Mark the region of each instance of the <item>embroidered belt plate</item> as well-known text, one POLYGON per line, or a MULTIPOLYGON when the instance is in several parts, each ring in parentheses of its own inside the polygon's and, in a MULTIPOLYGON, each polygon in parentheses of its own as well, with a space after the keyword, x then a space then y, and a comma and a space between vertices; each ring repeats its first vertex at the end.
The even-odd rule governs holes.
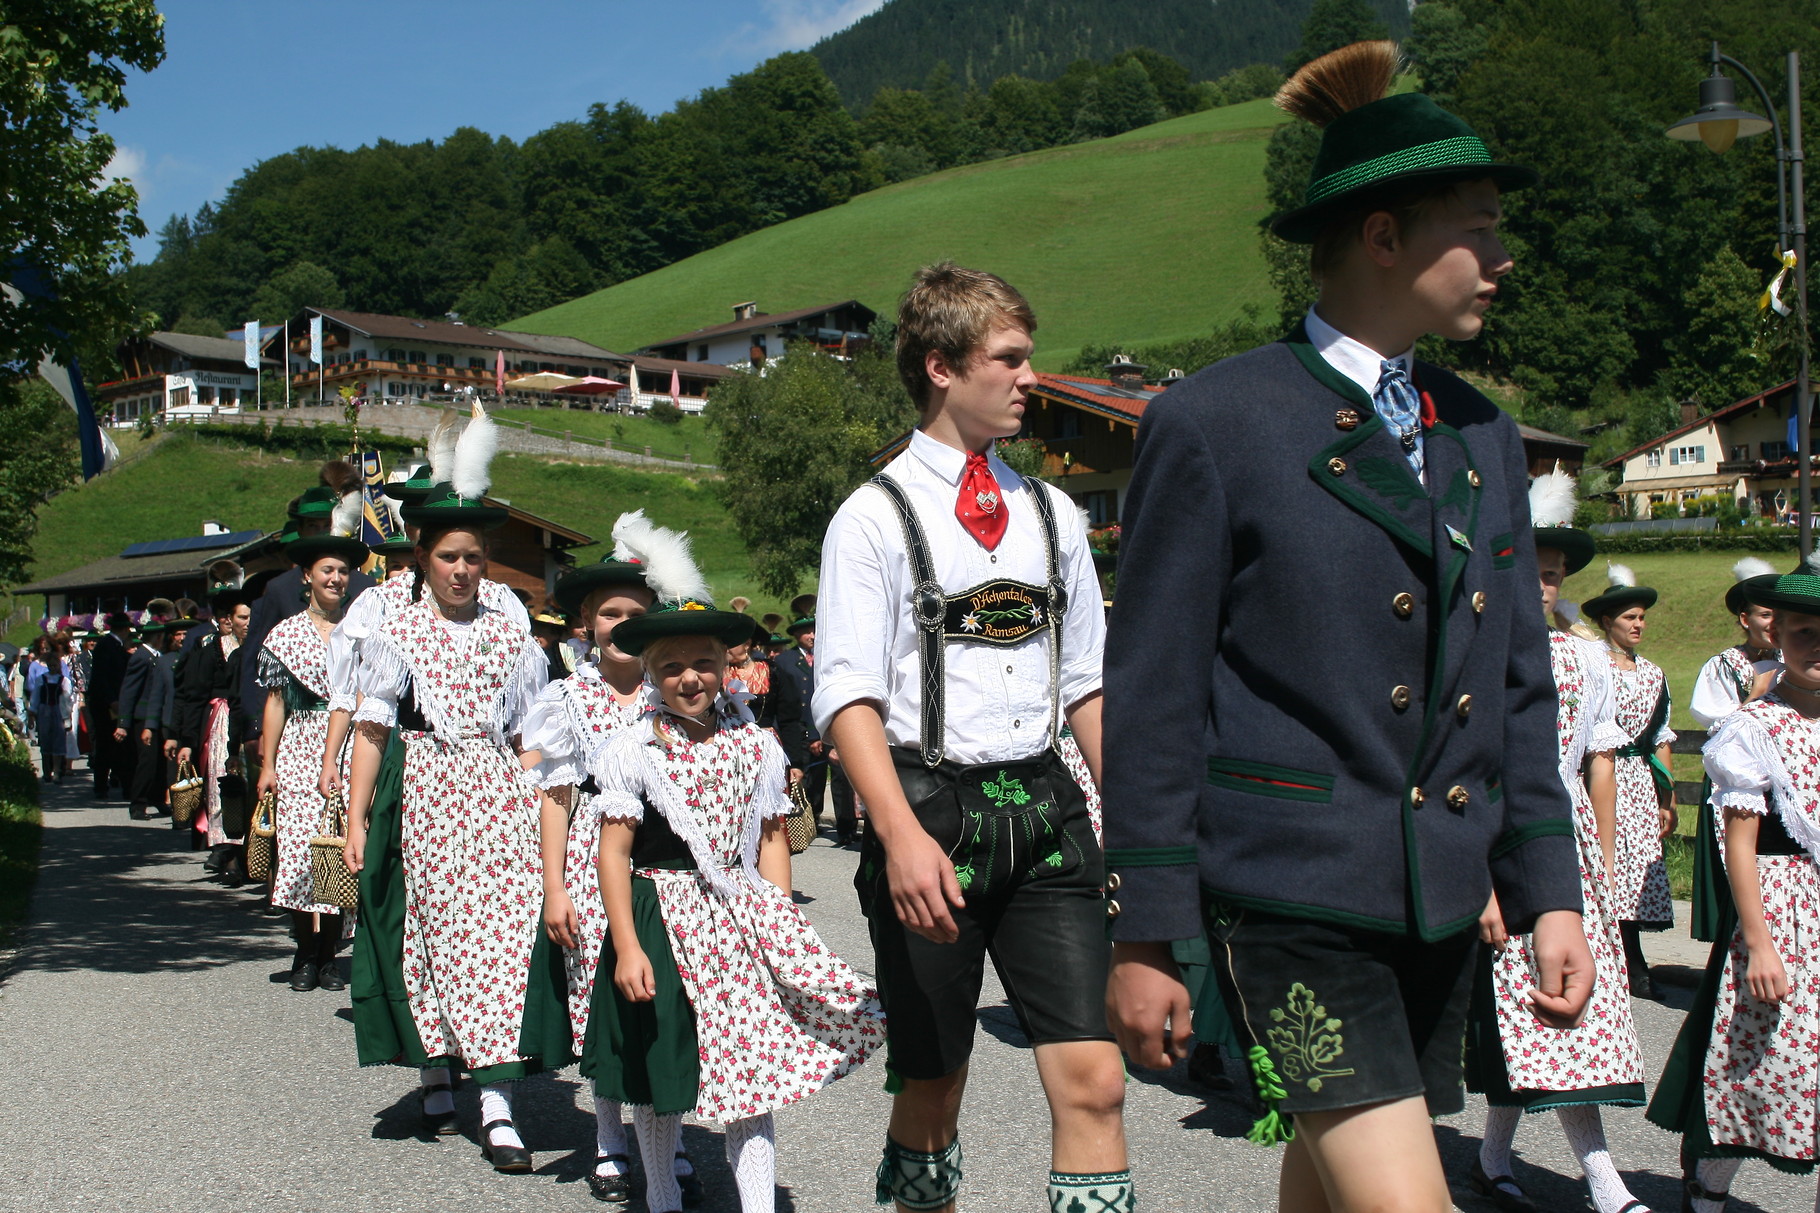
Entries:
POLYGON ((1050 603, 1048 590, 1030 584, 1008 580, 995 580, 945 598, 944 635, 950 640, 1008 646, 1017 644, 1048 628, 1050 603))

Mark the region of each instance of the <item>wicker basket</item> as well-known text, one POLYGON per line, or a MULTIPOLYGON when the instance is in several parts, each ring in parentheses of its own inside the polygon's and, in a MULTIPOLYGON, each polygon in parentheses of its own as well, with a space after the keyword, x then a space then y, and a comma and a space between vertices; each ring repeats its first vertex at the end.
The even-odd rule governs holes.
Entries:
POLYGON ((275 866, 276 852, 276 793, 269 791, 258 798, 247 836, 245 863, 248 879, 256 883, 267 883, 271 880, 275 866))
POLYGON ((806 850, 817 835, 817 823, 802 782, 798 781, 790 786, 791 808, 785 823, 785 830, 791 854, 800 854, 806 850))
POLYGON ((338 792, 326 797, 319 833, 310 840, 310 862, 314 902, 352 910, 358 903, 358 885, 356 875, 349 870, 346 861, 346 810, 344 797, 338 792))
POLYGON ((179 824, 187 824, 195 818, 201 807, 204 795, 204 782, 191 761, 185 759, 178 764, 177 780, 169 786, 169 803, 174 821, 179 824))

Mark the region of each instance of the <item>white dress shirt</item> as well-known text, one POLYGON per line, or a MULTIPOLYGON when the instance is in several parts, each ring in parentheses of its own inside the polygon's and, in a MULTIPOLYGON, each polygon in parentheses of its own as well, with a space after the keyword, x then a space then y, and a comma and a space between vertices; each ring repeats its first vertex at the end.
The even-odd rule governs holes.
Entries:
MULTIPOLYGON (((910 564, 897 511, 882 490, 862 486, 841 505, 825 536, 818 593, 815 691, 812 708, 817 727, 825 736, 836 713, 853 702, 872 701, 884 707, 886 737, 892 746, 920 748, 921 704, 918 633, 912 618, 910 564)), ((1000 578, 1046 587, 1048 575, 1041 525, 1028 493, 1049 492, 1057 520, 1059 572, 1068 590, 1059 681, 1063 711, 1099 690, 1105 629, 1101 594, 1080 512, 1059 489, 1021 478, 994 454, 988 457, 1007 515, 1007 532, 991 553, 955 517, 955 504, 966 463, 966 453, 914 431, 908 449, 885 469, 907 494, 925 534, 936 576, 949 596, 1000 578)), ((1015 760, 1041 754, 1050 743, 1050 635, 1047 629, 1013 647, 951 641, 945 645, 945 758, 964 764, 1015 760)))
POLYGON ((1382 375, 1382 364, 1387 361, 1395 363, 1413 380, 1413 345, 1398 355, 1387 357, 1338 330, 1321 318, 1312 306, 1305 317, 1305 329, 1313 347, 1328 364, 1361 387, 1368 397, 1374 396, 1382 375))

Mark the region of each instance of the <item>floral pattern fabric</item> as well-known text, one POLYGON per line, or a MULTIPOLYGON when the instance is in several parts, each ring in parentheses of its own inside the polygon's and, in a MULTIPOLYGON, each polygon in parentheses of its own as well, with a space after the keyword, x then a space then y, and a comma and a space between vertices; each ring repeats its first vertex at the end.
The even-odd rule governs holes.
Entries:
POLYGON ((825 945, 787 892, 758 877, 754 866, 762 822, 787 816, 783 753, 769 733, 751 724, 733 724, 723 714, 721 730, 705 742, 658 742, 648 722, 620 732, 588 762, 602 790, 596 808, 603 819, 642 820, 645 811, 659 811, 694 854, 701 871, 638 870, 653 881, 679 975, 696 1014, 700 1069, 696 1114, 722 1123, 766 1113, 806 1097, 857 1067, 884 1043, 884 1022, 876 990, 825 945))
POLYGON ((361 680, 367 695, 357 718, 395 718, 398 700, 408 688, 432 731, 404 730, 402 854, 405 890, 403 975, 413 1018, 427 1056, 454 1058, 471 1068, 517 1062, 532 952, 541 926, 542 885, 536 788, 502 735, 517 731, 528 691, 538 690, 548 666, 535 642, 504 613, 483 606, 473 624, 458 632, 444 625, 425 602, 398 609, 361 648, 361 680))
POLYGON ((1551 662, 1558 693, 1557 736, 1563 781, 1571 797, 1584 906, 1583 923, 1595 963, 1595 986, 1581 1026, 1566 1032, 1545 1026, 1533 1013, 1526 993, 1539 982, 1532 936, 1513 936, 1504 951, 1493 958, 1493 979, 1499 1028, 1508 1081, 1512 1091, 1569 1092, 1644 1082, 1643 1063, 1628 992, 1628 976, 1621 938, 1610 908, 1612 891, 1605 872, 1596 819, 1574 755, 1593 747, 1593 753, 1612 747, 1614 734, 1607 727, 1612 706, 1609 665, 1602 653, 1573 635, 1557 631, 1550 634, 1551 662))
MULTIPOLYGON (((313 902, 309 840, 320 832, 324 803, 318 784, 328 735, 329 713, 323 710, 292 710, 287 713, 277 747, 277 849, 271 888, 272 905, 287 909, 326 914, 342 914, 342 907, 313 902)), ((269 632, 261 649, 258 683, 266 691, 279 691, 287 701, 327 698, 327 645, 306 611, 287 617, 269 632)), ((342 780, 348 779, 349 749, 345 745, 338 759, 342 780)), ((355 917, 347 915, 344 929, 350 933, 355 917)))
MULTIPOLYGON (((1635 921, 1658 926, 1673 924, 1674 910, 1661 839, 1660 801, 1649 761, 1642 757, 1620 757, 1616 760, 1617 810, 1614 865, 1610 911, 1617 921, 1635 921)), ((1668 692, 1661 668, 1639 656, 1632 672, 1612 667, 1616 690, 1616 723, 1637 744, 1651 747, 1674 740, 1676 734, 1664 724, 1653 737, 1641 736, 1652 718, 1659 698, 1668 692)))

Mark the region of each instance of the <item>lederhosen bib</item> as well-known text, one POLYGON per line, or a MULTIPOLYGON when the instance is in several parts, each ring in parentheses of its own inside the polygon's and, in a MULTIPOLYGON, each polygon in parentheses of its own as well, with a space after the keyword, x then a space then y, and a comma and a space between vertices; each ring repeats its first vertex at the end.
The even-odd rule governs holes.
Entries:
POLYGON ((1080 873, 1098 884, 1099 854, 1087 855, 1064 822, 1084 800, 1053 747, 1062 723, 1060 688, 1062 626, 1068 605, 1053 505, 1038 485, 1029 494, 1041 525, 1045 547, 1047 586, 999 578, 950 595, 940 583, 922 527, 903 488, 882 472, 869 481, 892 501, 902 527, 912 576, 912 612, 918 635, 921 688, 920 748, 893 747, 893 759, 907 800, 927 826, 950 804, 959 811, 958 839, 931 832, 950 852, 962 890, 979 893, 1005 889, 1031 879, 1080 873), (1050 635, 1050 748, 1041 755, 1016 761, 962 764, 945 760, 945 645, 950 642, 1012 647, 1046 632, 1050 635))

